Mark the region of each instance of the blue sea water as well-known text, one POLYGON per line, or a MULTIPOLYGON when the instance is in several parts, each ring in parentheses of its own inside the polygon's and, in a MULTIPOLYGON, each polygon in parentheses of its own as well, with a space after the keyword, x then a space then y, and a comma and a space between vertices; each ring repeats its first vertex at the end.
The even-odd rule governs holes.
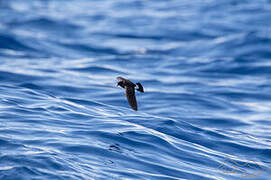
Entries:
POLYGON ((37 0, 33 1, 21 0, 0 0, 0 166, 0 180, 53 179, 156 179, 166 180, 189 179, 222 179, 270 179, 271 150, 271 0, 130 0, 126 1, 116 0, 93 1, 79 0, 37 0), (122 89, 116 86, 116 76, 122 76, 134 82, 141 82, 145 89, 145 93, 137 93, 139 111, 134 111, 130 108, 122 89))

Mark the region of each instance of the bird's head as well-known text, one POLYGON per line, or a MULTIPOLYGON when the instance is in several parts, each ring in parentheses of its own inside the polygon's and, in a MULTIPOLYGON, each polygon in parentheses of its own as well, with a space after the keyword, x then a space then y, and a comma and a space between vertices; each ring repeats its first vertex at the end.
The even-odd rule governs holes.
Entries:
POLYGON ((119 81, 117 84, 117 86, 122 86, 120 87, 124 88, 124 85, 122 81, 119 81))

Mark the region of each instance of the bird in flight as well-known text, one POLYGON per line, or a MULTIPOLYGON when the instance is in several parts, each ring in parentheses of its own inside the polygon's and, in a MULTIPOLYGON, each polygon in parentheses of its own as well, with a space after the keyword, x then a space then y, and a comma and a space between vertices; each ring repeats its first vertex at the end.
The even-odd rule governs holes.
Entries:
POLYGON ((139 92, 143 93, 144 91, 143 87, 139 82, 135 84, 131 82, 132 81, 126 79, 122 77, 117 77, 118 82, 117 85, 118 86, 120 86, 125 89, 125 91, 126 97, 130 105, 133 110, 137 111, 138 107, 137 109, 137 103, 135 95, 135 90, 139 91, 139 92), (134 88, 137 87, 136 89, 134 88))

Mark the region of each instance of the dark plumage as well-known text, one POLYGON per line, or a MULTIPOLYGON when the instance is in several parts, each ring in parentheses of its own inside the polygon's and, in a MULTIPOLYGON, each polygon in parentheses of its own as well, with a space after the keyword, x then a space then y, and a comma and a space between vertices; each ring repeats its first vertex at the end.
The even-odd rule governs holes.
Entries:
POLYGON ((129 103, 133 110, 137 111, 138 107, 137 109, 137 103, 135 95, 135 87, 137 86, 138 88, 136 90, 143 93, 144 91, 143 86, 139 83, 135 83, 137 84, 132 83, 131 81, 121 77, 117 77, 118 83, 117 85, 123 87, 121 88, 125 88, 125 91, 126 97, 129 103))

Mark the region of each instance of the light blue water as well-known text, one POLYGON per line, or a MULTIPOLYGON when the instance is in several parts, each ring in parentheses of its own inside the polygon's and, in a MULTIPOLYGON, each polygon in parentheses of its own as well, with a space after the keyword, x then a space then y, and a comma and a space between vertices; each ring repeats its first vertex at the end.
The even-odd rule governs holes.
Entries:
POLYGON ((37 0, 33 1, 19 0, 6 1, 0 0, 0 173, 0 179, 18 180, 23 179, 159 179, 270 179, 271 149, 271 93, 271 0, 248 1, 226 0, 192 0, 173 0, 169 1, 159 0, 99 1, 69 0, 37 0), (146 93, 138 93, 137 97, 139 112, 133 111, 126 100, 123 89, 116 87, 116 76, 122 76, 136 82, 142 82, 146 93))

